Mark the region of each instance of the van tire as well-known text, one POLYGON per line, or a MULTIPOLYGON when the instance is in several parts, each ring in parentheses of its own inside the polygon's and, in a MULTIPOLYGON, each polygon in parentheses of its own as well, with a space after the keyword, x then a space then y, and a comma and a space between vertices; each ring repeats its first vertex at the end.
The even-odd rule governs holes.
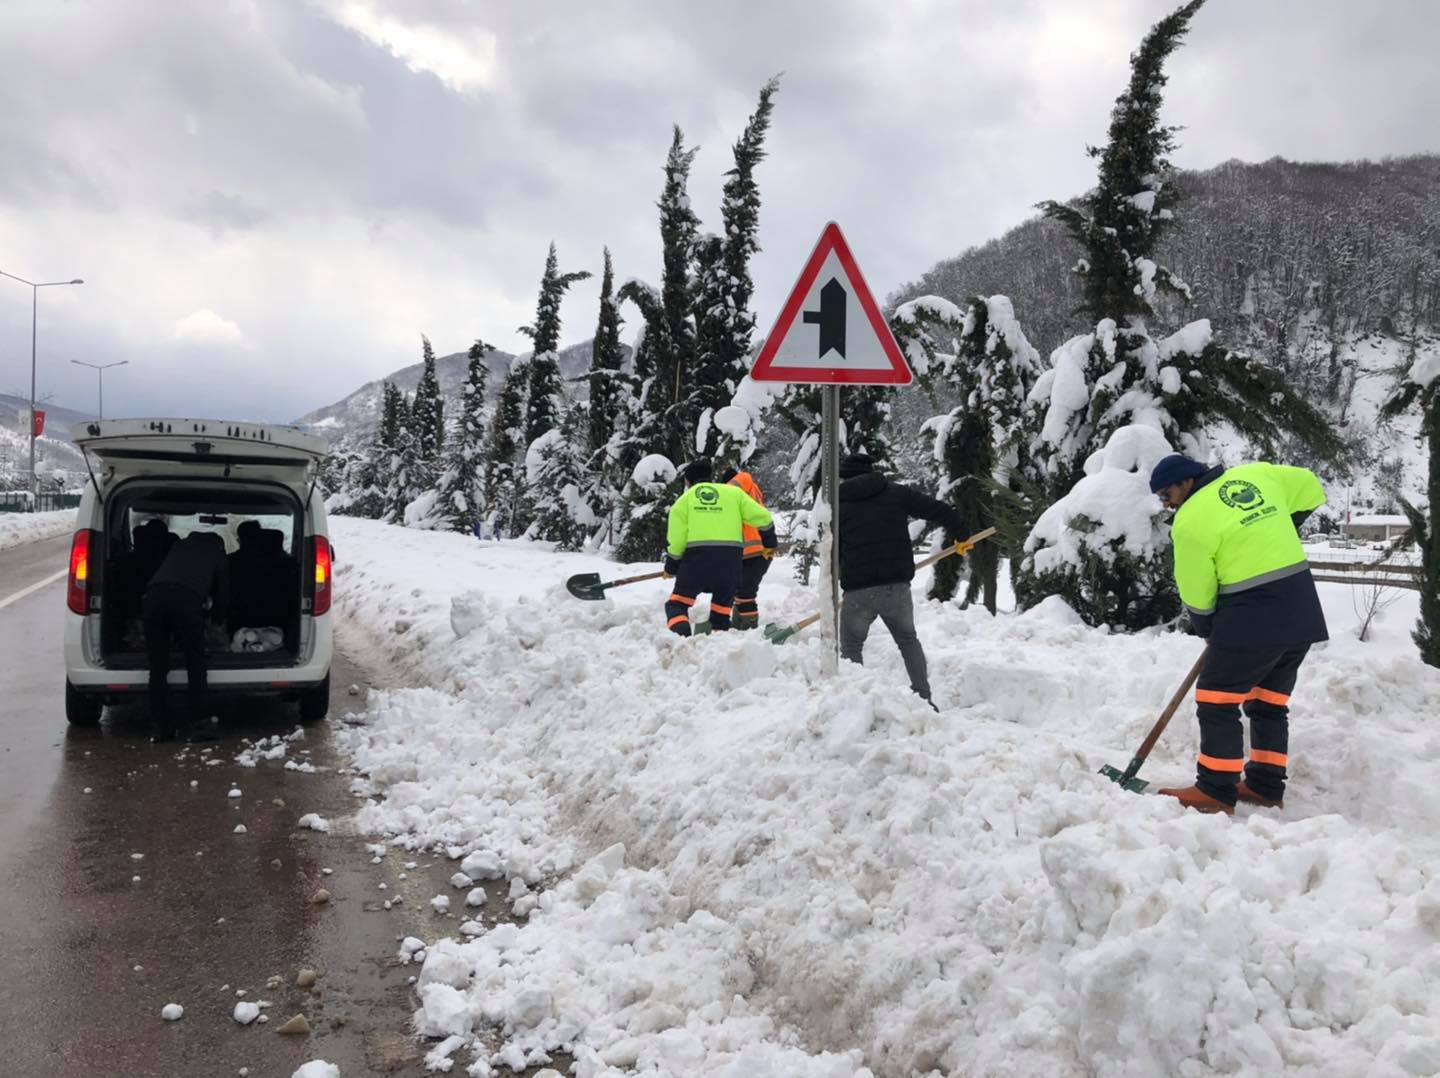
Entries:
POLYGON ((88 695, 81 692, 67 679, 66 683, 65 700, 66 717, 70 724, 78 726, 92 726, 99 722, 103 706, 102 700, 97 696, 88 695))
POLYGON ((328 712, 330 689, 330 678, 329 673, 318 686, 302 691, 299 696, 299 711, 302 722, 318 722, 325 718, 328 712))

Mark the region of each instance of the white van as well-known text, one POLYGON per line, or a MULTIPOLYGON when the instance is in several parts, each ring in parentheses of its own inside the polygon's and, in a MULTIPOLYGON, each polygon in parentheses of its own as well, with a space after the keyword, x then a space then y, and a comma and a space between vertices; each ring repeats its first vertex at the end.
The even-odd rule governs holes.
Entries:
MULTIPOLYGON (((173 542, 191 532, 211 531, 225 539, 231 600, 207 638, 208 681, 212 693, 276 695, 298 701, 302 720, 319 720, 327 713, 333 640, 330 612, 332 556, 318 470, 329 449, 323 439, 286 427, 218 420, 130 419, 89 421, 72 428, 71 437, 84 454, 90 476, 80 504, 70 558, 65 639, 67 719, 76 725, 97 723, 104 704, 146 693, 148 672, 139 607, 146 584, 173 542)), ((185 665, 177 653, 172 660, 170 684, 184 686, 185 665)))

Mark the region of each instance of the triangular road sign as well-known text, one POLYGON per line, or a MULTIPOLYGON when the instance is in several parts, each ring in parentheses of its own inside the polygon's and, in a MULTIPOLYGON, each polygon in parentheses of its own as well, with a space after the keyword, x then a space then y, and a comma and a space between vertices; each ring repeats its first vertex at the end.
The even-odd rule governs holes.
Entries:
POLYGON ((749 374, 755 381, 837 384, 910 384, 913 374, 862 276, 837 223, 827 224, 749 374))

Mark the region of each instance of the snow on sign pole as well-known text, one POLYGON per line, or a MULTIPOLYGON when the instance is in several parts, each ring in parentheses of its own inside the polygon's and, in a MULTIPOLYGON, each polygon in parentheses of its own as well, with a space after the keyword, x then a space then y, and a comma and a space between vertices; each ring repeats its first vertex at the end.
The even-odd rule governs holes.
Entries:
POLYGON ((833 672, 837 665, 839 592, 838 533, 839 390, 841 385, 909 385, 913 375, 836 222, 827 223, 751 369, 752 380, 823 385, 822 396, 822 587, 829 591, 829 601, 822 610, 822 622, 828 645, 828 664, 833 672))

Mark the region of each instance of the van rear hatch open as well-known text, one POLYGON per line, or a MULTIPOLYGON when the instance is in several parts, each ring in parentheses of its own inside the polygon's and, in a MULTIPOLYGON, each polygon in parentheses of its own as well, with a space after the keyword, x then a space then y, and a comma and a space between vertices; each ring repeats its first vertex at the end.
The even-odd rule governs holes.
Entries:
POLYGON ((246 424, 220 420, 155 418, 145 419, 96 420, 76 425, 71 431, 72 441, 84 451, 100 490, 136 475, 196 474, 197 467, 216 476, 278 481, 299 489, 318 474, 319 464, 328 453, 328 444, 319 437, 280 425, 246 424))

